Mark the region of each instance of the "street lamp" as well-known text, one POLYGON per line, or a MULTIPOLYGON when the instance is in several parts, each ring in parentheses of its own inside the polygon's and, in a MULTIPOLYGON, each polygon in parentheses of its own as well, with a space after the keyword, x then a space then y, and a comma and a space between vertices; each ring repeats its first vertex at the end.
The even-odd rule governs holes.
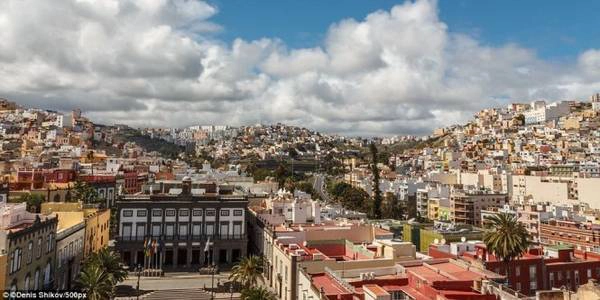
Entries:
POLYGON ((139 291, 140 279, 142 271, 142 268, 140 264, 138 264, 135 269, 135 271, 137 275, 137 279, 136 294, 136 299, 139 300, 139 291))
POLYGON ((211 266, 211 299, 214 299, 214 282, 215 270, 215 266, 213 263, 211 266))

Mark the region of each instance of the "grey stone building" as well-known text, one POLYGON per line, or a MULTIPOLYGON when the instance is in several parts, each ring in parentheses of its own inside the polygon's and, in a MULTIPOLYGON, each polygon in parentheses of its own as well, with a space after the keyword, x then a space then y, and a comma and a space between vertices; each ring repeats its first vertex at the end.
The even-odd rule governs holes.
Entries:
POLYGON ((166 271, 196 271, 201 267, 213 264, 223 266, 231 265, 247 254, 247 237, 245 220, 247 204, 246 195, 236 193, 229 187, 219 187, 216 183, 193 184, 189 178, 184 178, 180 188, 174 188, 157 194, 149 190, 147 194, 126 195, 117 200, 116 205, 119 227, 119 235, 117 239, 116 247, 125 263, 131 267, 140 265, 147 269, 158 269, 166 271))

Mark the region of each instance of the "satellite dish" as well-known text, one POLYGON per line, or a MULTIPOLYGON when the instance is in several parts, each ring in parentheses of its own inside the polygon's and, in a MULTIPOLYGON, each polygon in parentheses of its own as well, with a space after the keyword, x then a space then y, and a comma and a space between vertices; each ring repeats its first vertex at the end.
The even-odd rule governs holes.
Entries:
POLYGON ((436 244, 440 243, 439 242, 439 239, 435 238, 437 239, 434 239, 433 243, 436 244))
POLYGON ((442 239, 441 242, 441 244, 446 244, 446 240, 444 239, 442 239))
POLYGON ((461 237, 461 242, 465 243, 464 242, 466 241, 466 237, 462 236, 464 237, 461 237))

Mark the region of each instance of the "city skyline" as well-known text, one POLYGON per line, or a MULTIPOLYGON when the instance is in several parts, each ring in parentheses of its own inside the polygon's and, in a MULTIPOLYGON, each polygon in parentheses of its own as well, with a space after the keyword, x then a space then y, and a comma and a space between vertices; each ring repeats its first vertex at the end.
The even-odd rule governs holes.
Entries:
MULTIPOLYGON (((369 136, 428 134, 435 128, 463 122, 479 109, 544 98, 550 101, 577 99, 584 100, 600 88, 600 75, 597 71, 600 51, 593 48, 590 33, 571 36, 580 26, 565 26, 566 18, 556 21, 560 7, 553 3, 545 12, 548 16, 546 24, 537 12, 530 17, 537 23, 520 35, 513 27, 528 19, 524 16, 536 8, 526 4, 501 35, 497 19, 486 22, 473 16, 486 10, 472 1, 461 1, 454 4, 421 1, 383 1, 373 6, 352 2, 341 13, 327 13, 330 7, 314 15, 317 25, 308 27, 306 32, 298 32, 298 24, 282 25, 280 32, 264 28, 283 21, 258 22, 256 28, 246 29, 248 20, 230 21, 243 11, 224 1, 165 1, 161 2, 123 1, 32 3, 25 1, 7 1, 0 4, 0 73, 0 96, 24 105, 64 111, 79 106, 95 123, 123 123, 133 126, 185 127, 195 124, 229 124, 235 126, 259 123, 282 123, 301 126, 327 133, 369 136), (544 31, 545 26, 557 32, 543 42, 544 31), (309 35, 304 43, 293 36, 309 35), (563 47, 552 47, 558 39, 564 42, 563 47)), ((289 20, 309 19, 311 5, 318 6, 309 2, 290 16, 289 20)), ((585 17, 583 9, 564 10, 569 15, 585 17)), ((285 2, 273 8, 280 11, 294 6, 285 2)), ((260 10, 264 3, 253 9, 260 10)))

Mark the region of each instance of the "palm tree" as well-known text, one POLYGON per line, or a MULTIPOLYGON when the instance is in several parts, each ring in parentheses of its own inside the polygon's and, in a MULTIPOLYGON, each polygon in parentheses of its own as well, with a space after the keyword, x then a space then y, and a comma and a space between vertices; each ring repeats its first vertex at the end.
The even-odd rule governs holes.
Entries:
POLYGON ((264 268, 264 261, 263 257, 252 255, 252 256, 244 258, 235 266, 233 267, 232 272, 229 279, 242 284, 243 288, 246 289, 252 286, 256 286, 259 281, 264 282, 263 272, 264 268))
POLYGON ((244 300, 275 300, 277 299, 276 295, 267 290, 266 288, 262 287, 251 287, 253 288, 248 288, 243 290, 241 293, 241 299, 244 300))
POLYGON ((88 299, 95 300, 108 299, 112 297, 113 293, 113 279, 111 275, 103 270, 101 266, 93 264, 84 267, 78 279, 78 284, 82 291, 88 294, 87 295, 88 299))
POLYGON ((95 253, 90 256, 88 264, 100 266, 106 273, 110 274, 115 284, 124 281, 127 277, 127 273, 120 261, 120 257, 112 251, 106 247, 95 253))
POLYGON ((530 244, 530 236, 523 224, 517 221, 517 216, 506 213, 500 213, 486 217, 488 224, 483 236, 483 240, 488 250, 504 263, 506 272, 507 282, 510 286, 509 272, 510 262, 519 257, 527 250, 530 244))

